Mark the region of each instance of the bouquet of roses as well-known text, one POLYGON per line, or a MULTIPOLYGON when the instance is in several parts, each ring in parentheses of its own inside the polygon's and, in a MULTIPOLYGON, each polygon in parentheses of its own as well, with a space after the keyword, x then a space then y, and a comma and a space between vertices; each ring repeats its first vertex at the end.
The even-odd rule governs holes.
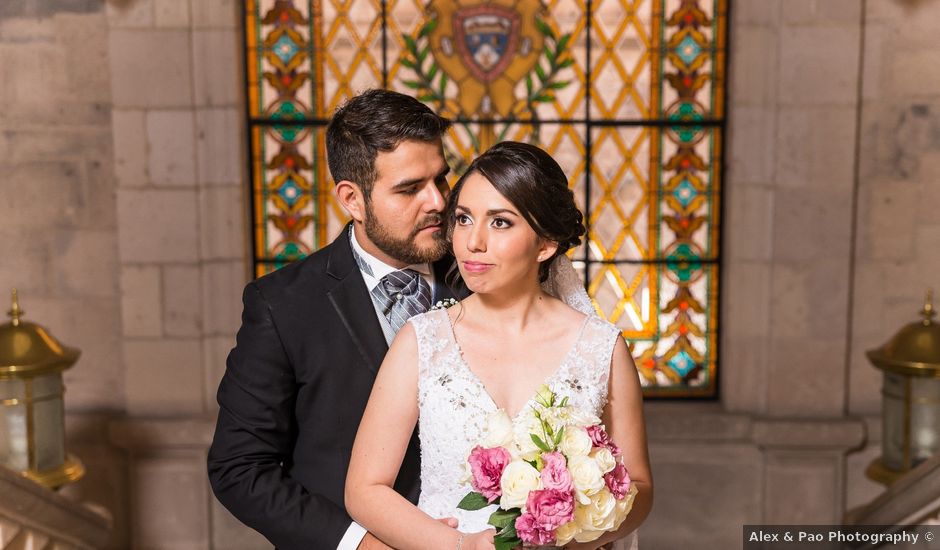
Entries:
POLYGON ((611 441, 599 418, 568 404, 568 397, 561 399, 544 384, 538 392, 534 405, 522 413, 515 424, 501 408, 487 418, 483 441, 473 448, 468 458, 469 480, 474 490, 461 500, 458 507, 465 510, 479 510, 493 504, 500 506, 490 517, 488 523, 496 528, 495 546, 497 550, 507 550, 520 546, 564 545, 572 540, 583 542, 595 540, 605 532, 617 530, 631 509, 636 491, 621 460, 619 447, 611 441))

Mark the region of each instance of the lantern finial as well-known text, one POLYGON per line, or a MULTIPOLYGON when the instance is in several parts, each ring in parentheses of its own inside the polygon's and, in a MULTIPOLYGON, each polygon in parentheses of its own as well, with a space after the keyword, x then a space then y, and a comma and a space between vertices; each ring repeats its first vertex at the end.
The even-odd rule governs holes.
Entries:
POLYGON ((920 313, 924 317, 923 324, 928 325, 932 324, 932 318, 937 314, 933 306, 933 289, 928 289, 926 293, 926 298, 924 307, 920 313))
POLYGON ((14 326, 18 326, 20 323, 20 317, 26 312, 19 307, 17 291, 14 287, 12 290, 12 308, 8 311, 8 315, 10 316, 12 320, 11 324, 14 326))

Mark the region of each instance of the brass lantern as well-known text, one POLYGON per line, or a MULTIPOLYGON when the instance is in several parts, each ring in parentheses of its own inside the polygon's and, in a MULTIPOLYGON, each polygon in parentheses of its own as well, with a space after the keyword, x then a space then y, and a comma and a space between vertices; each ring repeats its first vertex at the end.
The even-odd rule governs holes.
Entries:
POLYGON ((12 309, 8 312, 11 322, 0 326, 0 422, 0 463, 47 487, 56 488, 79 479, 84 475, 84 468, 80 461, 65 452, 64 416, 62 372, 72 366, 80 355, 80 351, 62 345, 41 326, 20 319, 25 312, 20 309, 15 288, 12 294, 12 309))
POLYGON ((932 292, 928 291, 925 305, 921 313, 923 319, 906 325, 882 347, 867 352, 867 356, 876 367, 883 371, 882 456, 871 464, 866 473, 872 479, 887 485, 940 450, 940 326, 932 320, 936 314, 932 302, 932 292))

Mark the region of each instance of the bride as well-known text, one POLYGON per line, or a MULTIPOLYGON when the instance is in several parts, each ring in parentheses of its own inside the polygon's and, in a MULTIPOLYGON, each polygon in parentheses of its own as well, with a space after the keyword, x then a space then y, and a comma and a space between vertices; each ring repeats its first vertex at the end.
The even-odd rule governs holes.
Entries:
POLYGON ((465 461, 472 447, 481 439, 486 415, 501 408, 516 422, 543 383, 560 395, 601 417, 611 437, 623 450, 623 461, 638 491, 632 510, 617 532, 607 533, 593 542, 567 544, 566 549, 593 549, 616 540, 615 548, 636 547, 634 532, 649 513, 652 503, 652 481, 647 450, 640 388, 634 365, 618 328, 596 316, 564 252, 577 245, 585 229, 561 168, 547 153, 532 145, 503 141, 475 160, 457 183, 449 199, 449 234, 462 278, 473 294, 452 308, 433 310, 411 319, 397 335, 381 367, 355 441, 346 484, 346 508, 352 517, 385 543, 399 549, 492 550, 495 531, 486 523, 493 506, 472 512, 457 509, 458 501, 471 490, 465 479, 465 461), (416 424, 419 428, 422 458, 421 493, 418 508, 391 489, 416 424), (457 517, 457 529, 434 519, 457 517))

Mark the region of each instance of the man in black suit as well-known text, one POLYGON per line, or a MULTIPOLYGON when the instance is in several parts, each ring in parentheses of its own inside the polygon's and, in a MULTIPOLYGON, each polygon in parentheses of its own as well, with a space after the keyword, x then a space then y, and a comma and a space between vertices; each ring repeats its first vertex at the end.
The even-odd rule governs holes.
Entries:
MULTIPOLYGON (((353 220, 334 241, 312 255, 246 285, 242 323, 218 391, 219 418, 208 458, 209 479, 216 496, 239 520, 260 532, 281 550, 316 550, 386 548, 349 518, 344 508, 344 483, 354 438, 377 371, 393 337, 404 320, 441 300, 460 297, 444 281, 453 261, 446 254, 443 220, 448 168, 443 156, 442 137, 450 123, 413 98, 386 90, 370 90, 350 100, 336 112, 327 130, 328 161, 338 200, 353 220)), ((419 477, 418 438, 414 436, 394 487, 416 502, 419 477)))

